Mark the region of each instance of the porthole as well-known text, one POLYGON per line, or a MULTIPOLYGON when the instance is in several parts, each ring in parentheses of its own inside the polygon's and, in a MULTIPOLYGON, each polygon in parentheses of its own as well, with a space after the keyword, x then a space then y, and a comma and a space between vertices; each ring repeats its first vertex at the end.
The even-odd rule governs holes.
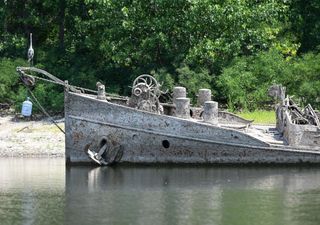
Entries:
POLYGON ((167 140, 163 140, 162 142, 162 146, 165 148, 169 148, 170 146, 170 142, 167 140))

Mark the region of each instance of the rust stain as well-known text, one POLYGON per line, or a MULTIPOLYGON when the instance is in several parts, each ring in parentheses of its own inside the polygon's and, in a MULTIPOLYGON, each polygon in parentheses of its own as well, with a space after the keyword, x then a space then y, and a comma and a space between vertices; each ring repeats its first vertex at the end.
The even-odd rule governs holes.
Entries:
POLYGON ((84 136, 82 132, 75 132, 72 134, 74 142, 77 143, 79 142, 79 140, 83 139, 84 136))

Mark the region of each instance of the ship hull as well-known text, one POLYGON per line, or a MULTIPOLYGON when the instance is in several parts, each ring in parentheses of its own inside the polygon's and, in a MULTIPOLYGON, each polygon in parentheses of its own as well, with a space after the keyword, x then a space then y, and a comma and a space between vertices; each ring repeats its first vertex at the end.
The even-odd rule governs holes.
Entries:
POLYGON ((117 163, 138 163, 149 164, 162 163, 185 164, 233 164, 266 163, 288 164, 297 163, 320 163, 320 155, 318 147, 313 149, 285 146, 275 146, 239 131, 206 124, 200 122, 146 112, 100 100, 81 94, 66 92, 65 101, 66 156, 67 164, 88 164, 93 162, 87 155, 88 148, 97 152, 101 143, 108 143, 112 155, 113 147, 123 152, 117 163))

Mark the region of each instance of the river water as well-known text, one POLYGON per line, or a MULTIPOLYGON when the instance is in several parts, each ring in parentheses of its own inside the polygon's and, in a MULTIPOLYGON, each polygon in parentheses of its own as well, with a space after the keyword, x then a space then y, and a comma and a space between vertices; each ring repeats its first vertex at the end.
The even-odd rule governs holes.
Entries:
POLYGON ((256 167, 119 167, 112 168, 86 167, 79 167, 65 168, 64 159, 22 159, 0 158, 0 225, 27 224, 72 224, 141 224, 152 225, 165 224, 169 225, 180 224, 208 224, 212 225, 253 224, 299 225, 320 224, 320 167, 276 167, 272 166, 256 167))

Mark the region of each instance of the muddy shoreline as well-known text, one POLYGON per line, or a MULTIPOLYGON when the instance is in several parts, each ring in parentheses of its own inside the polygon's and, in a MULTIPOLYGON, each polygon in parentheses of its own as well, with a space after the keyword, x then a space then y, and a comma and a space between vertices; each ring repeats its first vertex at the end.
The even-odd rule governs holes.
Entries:
MULTIPOLYGON (((22 118, 18 118, 14 115, 0 115, 0 157, 64 157, 65 145, 65 138, 63 133, 53 124, 48 120, 28 121, 22 118)), ((64 129, 64 123, 61 119, 58 124, 64 129)))

